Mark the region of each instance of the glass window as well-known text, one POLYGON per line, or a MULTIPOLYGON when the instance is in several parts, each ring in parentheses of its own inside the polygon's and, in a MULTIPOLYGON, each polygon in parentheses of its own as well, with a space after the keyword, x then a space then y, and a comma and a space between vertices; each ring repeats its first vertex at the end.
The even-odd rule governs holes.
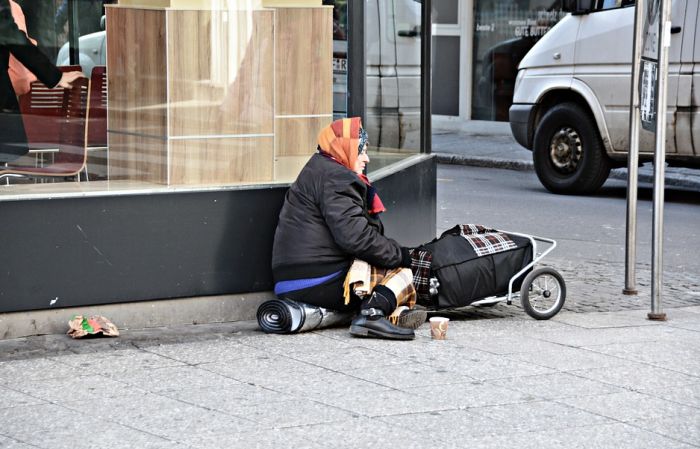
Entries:
POLYGON ((347 54, 348 50, 348 15, 347 0, 323 0, 323 5, 334 6, 333 13, 333 114, 335 119, 341 118, 347 116, 347 98, 348 94, 347 90, 348 62, 347 54))
MULTIPOLYGON (((13 175, 2 179, 0 200, 53 195, 74 195, 225 188, 291 182, 316 149, 317 132, 335 118, 348 115, 348 0, 324 0, 320 7, 264 7, 258 2, 218 2, 219 6, 185 9, 139 6, 108 0, 18 0, 18 8, 25 8, 27 32, 47 59, 64 70, 80 70, 90 82, 75 96, 61 89, 47 89, 39 82, 29 83, 10 115, 19 132, 11 137, 0 133, 0 148, 23 149, 2 159, 0 173, 13 175), (78 116, 68 118, 69 109, 78 116)), ((366 0, 366 124, 372 149, 372 171, 420 151, 421 113, 421 2, 416 0, 366 0)))
POLYGON ((432 113, 440 115, 459 116, 459 86, 460 36, 433 36, 432 57, 432 83, 433 87, 432 94, 432 113))
POLYGON ((557 0, 518 0, 507 2, 493 0, 475 2, 474 13, 474 34, 472 102, 472 119, 487 120, 508 121, 508 111, 511 105, 518 64, 533 45, 538 40, 566 14, 561 9, 561 2, 557 0))
POLYGON ((11 118, 26 130, 19 140, 0 134, 0 147, 24 148, 23 154, 4 157, 0 173, 26 173, 40 166, 45 176, 4 177, 0 190, 0 200, 24 195, 77 194, 123 191, 165 191, 175 189, 206 189, 291 182, 316 148, 316 133, 344 109, 341 101, 334 103, 333 79, 335 75, 340 86, 345 71, 343 48, 333 46, 347 35, 346 2, 335 12, 335 22, 328 20, 335 10, 324 7, 264 8, 256 2, 221 2, 226 8, 173 9, 106 4, 113 2, 98 0, 25 0, 18 6, 26 8, 28 35, 36 40, 39 49, 57 66, 77 65, 92 83, 88 101, 87 88, 77 97, 88 115, 82 117, 87 137, 83 143, 67 138, 65 121, 73 129, 80 117, 67 117, 67 94, 60 88, 50 108, 39 106, 29 109, 24 106, 53 93, 33 82, 36 91, 23 92, 11 118), (78 169, 64 176, 65 160, 70 154, 72 163, 78 159, 78 169))
POLYGON ((595 10, 603 10, 619 8, 624 7, 631 6, 635 4, 634 0, 597 0, 595 10))
POLYGON ((369 170, 376 170, 420 151, 421 115, 421 32, 422 6, 419 1, 411 0, 386 1, 380 0, 365 0, 366 83, 366 110, 365 123, 369 136, 372 159, 369 170))
POLYGON ((433 23, 440 24, 459 24, 459 0, 440 0, 432 2, 433 10, 433 18, 432 16, 433 23))

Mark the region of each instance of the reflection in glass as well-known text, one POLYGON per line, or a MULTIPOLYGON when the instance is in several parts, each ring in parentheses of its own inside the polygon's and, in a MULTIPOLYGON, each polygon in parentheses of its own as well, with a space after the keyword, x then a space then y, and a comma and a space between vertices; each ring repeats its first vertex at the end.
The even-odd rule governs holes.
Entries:
MULTIPOLYGON (((51 1, 56 9, 48 9, 46 25, 54 36, 54 44, 62 44, 70 27, 78 30, 81 69, 92 82, 88 134, 88 162, 79 177, 62 178, 46 184, 35 179, 13 180, 0 191, 0 195, 44 195, 48 192, 95 192, 124 189, 146 190, 163 188, 192 189, 292 181, 315 149, 317 131, 333 120, 333 92, 332 87, 333 37, 347 32, 343 25, 333 31, 329 8, 280 8, 276 10, 237 3, 230 9, 196 9, 136 8, 112 5, 107 8, 106 29, 101 30, 102 4, 107 2, 79 1, 78 21, 62 23, 61 0, 51 1)), ((56 148, 38 149, 25 158, 32 163, 47 163, 55 157, 56 148)), ((60 64, 69 61, 69 44, 59 50, 57 45, 53 56, 60 64)))
POLYGON ((388 2, 380 0, 365 0, 365 28, 367 73, 366 84, 366 109, 365 126, 369 134, 373 157, 369 170, 375 170, 420 151, 421 81, 421 3, 414 0, 404 0, 388 2))
POLYGON ((513 92, 518 64, 533 45, 553 26, 565 15, 561 10, 561 0, 513 0, 506 2, 492 0, 475 2, 474 11, 474 47, 472 101, 472 119, 487 120, 508 121, 508 111, 512 103, 513 92))

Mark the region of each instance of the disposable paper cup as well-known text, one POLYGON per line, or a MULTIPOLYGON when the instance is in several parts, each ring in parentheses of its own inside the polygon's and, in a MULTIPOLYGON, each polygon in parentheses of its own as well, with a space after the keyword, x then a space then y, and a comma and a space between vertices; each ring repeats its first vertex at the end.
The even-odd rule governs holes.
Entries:
POLYGON ((449 318, 443 317, 430 317, 431 334, 432 338, 436 340, 442 340, 446 339, 446 335, 448 327, 449 322, 449 318))

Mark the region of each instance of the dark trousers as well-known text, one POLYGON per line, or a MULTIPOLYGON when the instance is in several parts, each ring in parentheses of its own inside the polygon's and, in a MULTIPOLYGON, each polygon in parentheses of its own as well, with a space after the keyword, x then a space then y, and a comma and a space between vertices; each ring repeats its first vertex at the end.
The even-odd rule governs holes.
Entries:
POLYGON ((279 296, 282 298, 286 298, 320 307, 323 307, 328 309, 346 312, 353 312, 359 309, 359 300, 353 293, 350 305, 345 305, 343 296, 344 288, 343 284, 347 273, 342 271, 338 276, 322 284, 312 287, 285 293, 279 296))

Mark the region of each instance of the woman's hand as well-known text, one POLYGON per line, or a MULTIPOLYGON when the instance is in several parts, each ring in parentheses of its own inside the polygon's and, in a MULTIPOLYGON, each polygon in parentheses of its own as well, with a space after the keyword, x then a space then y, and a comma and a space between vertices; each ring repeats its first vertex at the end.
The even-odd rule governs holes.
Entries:
POLYGON ((68 89, 72 87, 72 83, 76 80, 80 78, 84 78, 83 72, 77 71, 73 71, 71 72, 67 72, 63 73, 61 78, 57 85, 59 87, 66 88, 68 89))

